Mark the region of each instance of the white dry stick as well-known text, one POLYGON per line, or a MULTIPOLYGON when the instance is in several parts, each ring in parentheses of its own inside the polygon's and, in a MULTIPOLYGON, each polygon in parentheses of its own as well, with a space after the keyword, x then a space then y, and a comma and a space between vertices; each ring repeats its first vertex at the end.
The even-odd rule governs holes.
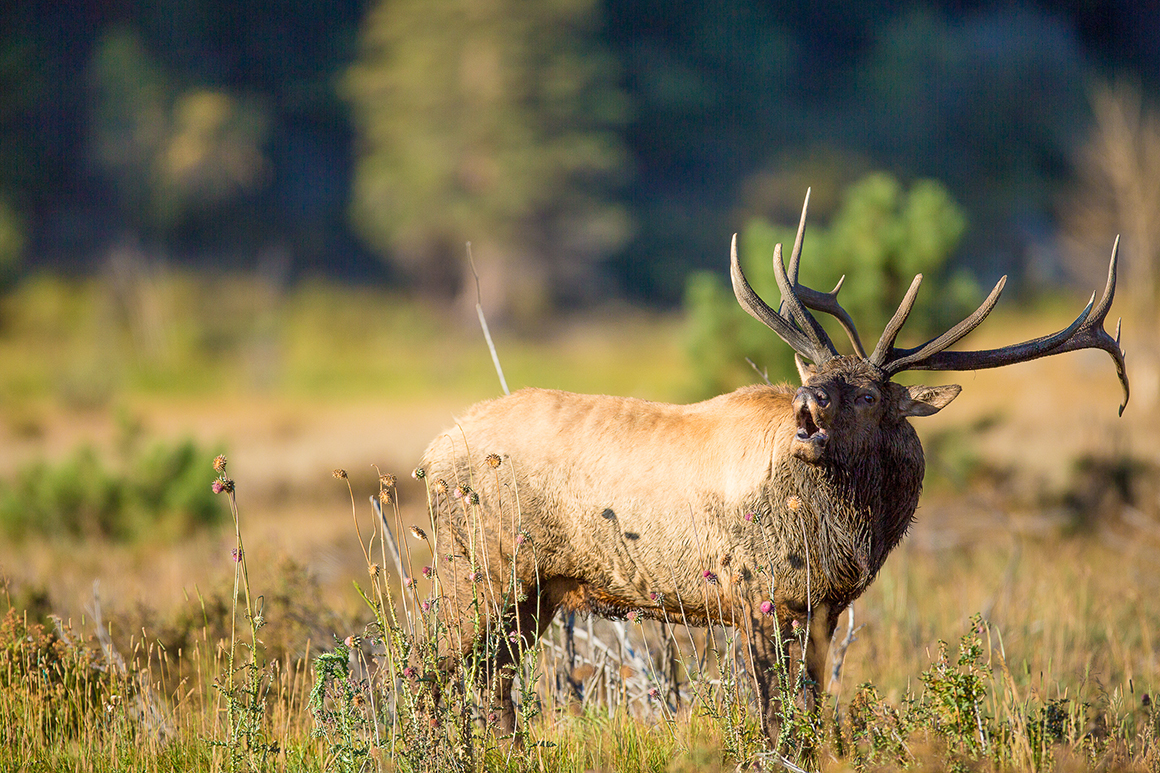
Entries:
POLYGON ((829 692, 833 693, 840 687, 840 679, 845 657, 850 644, 856 641, 856 633, 862 626, 854 627, 854 606, 852 602, 847 610, 848 618, 847 630, 844 638, 838 645, 835 651, 829 687, 829 692))
POLYGON ((408 626, 413 636, 414 632, 413 620, 410 608, 407 602, 407 590, 409 577, 402 560, 399 543, 391 529, 383 511, 381 501, 375 496, 370 496, 370 500, 372 508, 379 522, 383 533, 382 544, 388 548, 396 567, 400 582, 400 596, 408 626))
POLYGON ((490 352, 500 382, 505 395, 510 395, 510 391, 503 373, 498 357, 485 317, 482 305, 482 300, 479 276, 474 265, 470 242, 466 242, 466 246, 469 263, 476 283, 477 297, 476 309, 484 336, 490 352))

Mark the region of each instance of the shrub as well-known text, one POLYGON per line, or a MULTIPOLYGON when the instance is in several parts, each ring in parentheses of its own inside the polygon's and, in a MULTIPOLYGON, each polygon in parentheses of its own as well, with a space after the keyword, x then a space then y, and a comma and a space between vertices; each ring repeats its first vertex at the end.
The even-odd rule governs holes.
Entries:
MULTIPOLYGON (((918 336, 955 323, 968 311, 978 293, 974 282, 964 273, 952 271, 948 263, 963 233, 966 219, 947 191, 936 181, 918 181, 906 191, 894 177, 876 172, 850 187, 828 229, 808 226, 799 280, 809 287, 829 292, 843 275, 848 278, 839 299, 867 339, 862 343, 870 348, 916 273, 924 273, 924 285, 903 334, 918 336)), ((744 361, 748 359, 776 380, 793 376, 793 351, 766 328, 746 314, 716 274, 693 274, 686 283, 685 306, 689 321, 687 347, 697 381, 694 387, 699 395, 715 394, 753 380, 744 361)), ((783 243, 786 262, 796 231, 756 219, 746 226, 739 239, 739 257, 750 283, 772 306, 779 297, 770 264, 775 244, 783 243)), ((830 335, 840 349, 846 342, 841 332, 830 335)), ((820 323, 835 330, 825 315, 818 314, 820 323)))
POLYGON ((173 445, 158 443, 130 457, 122 470, 112 470, 94 448, 83 446, 61 462, 36 461, 20 471, 10 483, 0 483, 0 525, 9 537, 17 539, 36 534, 81 538, 100 537, 118 540, 145 538, 172 540, 184 537, 198 529, 216 525, 222 518, 205 473, 214 454, 203 450, 188 439, 173 445))

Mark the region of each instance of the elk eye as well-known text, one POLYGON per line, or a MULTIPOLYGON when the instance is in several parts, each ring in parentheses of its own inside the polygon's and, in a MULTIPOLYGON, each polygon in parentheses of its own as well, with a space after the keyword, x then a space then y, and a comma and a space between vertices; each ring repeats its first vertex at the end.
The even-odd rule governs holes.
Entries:
POLYGON ((863 393, 857 396, 857 402, 864 405, 873 405, 876 400, 876 396, 871 393, 863 393))

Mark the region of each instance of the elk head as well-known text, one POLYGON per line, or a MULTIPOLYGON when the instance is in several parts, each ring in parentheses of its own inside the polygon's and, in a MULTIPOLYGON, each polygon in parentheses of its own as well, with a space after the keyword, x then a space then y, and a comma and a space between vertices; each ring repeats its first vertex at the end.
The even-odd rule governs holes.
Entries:
POLYGON ((899 349, 894 343, 914 305, 923 275, 917 274, 872 352, 867 356, 851 317, 836 301, 844 276, 829 294, 802 286, 797 279, 809 197, 807 193, 787 273, 779 243, 772 259, 782 303, 776 311, 762 301, 746 280, 738 260, 736 234, 731 248, 731 281, 740 306, 792 346, 802 383, 792 402, 798 428, 790 451, 801 460, 818 463, 839 452, 845 457, 870 450, 879 429, 912 417, 932 415, 951 402, 961 390, 960 385, 904 387, 891 381, 892 376, 907 370, 963 371, 999 367, 1079 349, 1094 348, 1106 350, 1113 359, 1124 391, 1121 416, 1130 396, 1118 321, 1114 338, 1102 328, 1114 296, 1118 250, 1118 237, 1112 250, 1106 287, 1097 304, 1094 296, 1073 323, 1056 333, 998 349, 971 351, 947 350, 983 322, 995 305, 1007 280, 1004 275, 981 305, 971 315, 941 335, 915 348, 899 349), (841 356, 822 327, 807 309, 834 315, 848 335, 855 354, 841 356))

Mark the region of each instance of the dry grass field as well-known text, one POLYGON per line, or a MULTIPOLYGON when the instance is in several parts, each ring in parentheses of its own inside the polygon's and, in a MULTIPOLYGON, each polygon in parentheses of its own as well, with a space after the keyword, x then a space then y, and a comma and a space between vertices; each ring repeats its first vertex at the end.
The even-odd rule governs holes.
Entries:
MULTIPOLYGON (((245 577, 238 580, 237 540, 225 495, 219 498, 221 525, 154 534, 140 528, 132 539, 38 531, 0 539, 0 565, 13 611, 3 628, 0 697, 6 770, 23 759, 29 770, 342 769, 422 769, 399 745, 420 740, 379 736, 378 725, 351 725, 332 696, 324 713, 307 708, 322 667, 314 657, 389 621, 391 602, 369 606, 353 585, 402 598, 392 573, 369 579, 354 520, 373 531, 368 500, 380 490, 376 468, 398 476, 398 525, 427 524, 426 496, 409 474, 426 443, 472 402, 498 393, 483 344, 473 331, 431 323, 421 310, 395 308, 368 324, 369 309, 390 307, 390 299, 317 288, 270 311, 283 331, 270 380, 252 373, 256 349, 219 335, 196 357, 181 350, 183 319, 176 311, 167 323, 175 361, 153 369, 140 344, 84 338, 92 319, 120 318, 93 294, 68 306, 82 322, 60 323, 53 339, 31 333, 48 300, 23 297, 11 308, 0 354, 12 367, 1 380, 0 477, 11 477, 37 460, 60 461, 86 445, 112 469, 135 456, 124 449, 192 440, 204 456, 204 489, 216 478, 210 462, 219 450, 228 455, 245 547, 245 577), (16 644, 37 639, 65 675, 42 690, 19 676, 30 655, 16 644), (241 689, 257 671, 263 697, 256 717, 239 712, 241 689), (115 362, 106 384, 93 359, 115 362), (247 632, 256 613, 265 624, 254 640, 247 632), (21 721, 40 730, 11 735, 21 721), (91 659, 75 649, 89 639, 91 659)), ((660 678, 641 663, 661 663, 660 649, 708 653, 707 638, 634 623, 575 622, 579 660, 563 665, 566 631, 558 624, 530 670, 540 707, 523 750, 489 745, 462 766, 475 769, 614 770, 724 770, 745 764, 862 770, 906 764, 925 769, 1159 769, 1160 601, 1160 409, 1146 387, 1117 419, 1118 383, 1105 354, 1083 352, 993 371, 950 375, 965 391, 946 412, 915 421, 928 452, 928 485, 911 533, 855 608, 856 630, 824 714, 841 718, 815 728, 819 751, 794 762, 770 755, 755 737, 752 711, 728 698, 728 667, 698 687, 687 667, 664 701, 642 691, 660 678), (948 718, 969 704, 978 712, 969 733, 948 718), (581 685, 582 700, 558 688, 564 674, 581 685), (958 655, 963 636, 979 645, 973 656, 958 655)), ((615 311, 524 340, 499 341, 509 382, 679 400, 683 386, 679 321, 615 311)), ((1050 311, 1031 316, 999 311, 969 345, 982 348, 1032 336, 1068 321, 1050 311)), ((403 531, 400 538, 417 568, 429 558, 403 531)), ((1123 335, 1131 375, 1134 329, 1128 319, 1123 335)))

